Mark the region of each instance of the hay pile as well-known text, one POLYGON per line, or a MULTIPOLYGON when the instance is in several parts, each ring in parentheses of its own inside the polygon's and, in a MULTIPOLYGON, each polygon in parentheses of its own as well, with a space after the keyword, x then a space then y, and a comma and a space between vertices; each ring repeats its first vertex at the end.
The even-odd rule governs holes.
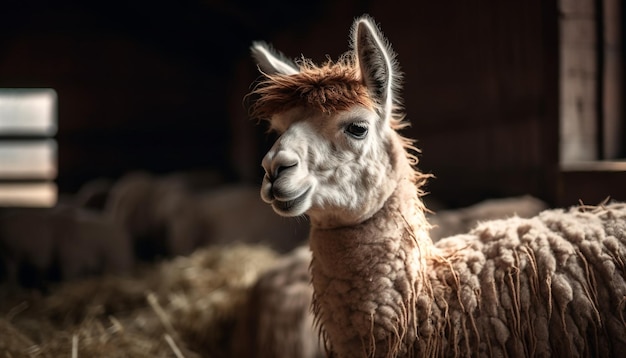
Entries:
POLYGON ((132 275, 121 277, 104 277, 65 283, 52 288, 46 294, 0 286, 0 357, 229 357, 232 333, 238 314, 246 300, 249 287, 256 281, 257 277, 276 262, 277 253, 263 246, 238 245, 230 247, 216 247, 198 250, 191 255, 140 269, 132 275))

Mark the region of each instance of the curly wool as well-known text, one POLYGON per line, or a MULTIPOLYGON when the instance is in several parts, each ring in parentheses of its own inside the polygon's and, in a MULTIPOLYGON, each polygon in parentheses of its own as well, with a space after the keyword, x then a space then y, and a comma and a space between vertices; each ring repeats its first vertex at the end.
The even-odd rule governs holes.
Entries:
POLYGON ((471 356, 492 357, 606 357, 615 356, 626 349, 626 324, 624 320, 626 291, 626 204, 618 203, 592 209, 548 210, 530 219, 515 217, 482 223, 469 233, 443 239, 433 246, 423 237, 410 237, 394 217, 388 217, 389 226, 381 227, 388 235, 378 236, 376 230, 386 213, 371 220, 369 240, 355 240, 351 234, 334 236, 332 246, 323 234, 317 231, 311 245, 315 254, 312 264, 313 282, 315 286, 314 309, 330 352, 340 357, 467 357, 471 356), (340 266, 332 263, 341 257, 345 260, 340 266), (347 250, 351 253, 350 262, 345 262, 347 250), (354 279, 356 272, 362 277, 354 279))
POLYGON ((480 356, 538 357, 545 356, 615 356, 626 349, 626 324, 624 320, 626 292, 626 204, 614 204, 591 209, 548 210, 531 219, 513 218, 482 223, 469 233, 444 239, 437 243, 428 264, 430 289, 423 291, 418 299, 419 343, 416 347, 419 356, 468 356, 478 352, 480 356))

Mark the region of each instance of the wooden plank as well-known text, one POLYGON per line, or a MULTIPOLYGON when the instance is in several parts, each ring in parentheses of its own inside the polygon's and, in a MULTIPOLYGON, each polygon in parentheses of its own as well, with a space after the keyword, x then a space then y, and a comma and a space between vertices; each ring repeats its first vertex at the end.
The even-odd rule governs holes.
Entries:
POLYGON ((595 172, 622 172, 626 173, 626 161, 592 161, 584 162, 584 161, 573 163, 565 164, 561 165, 561 172, 586 172, 590 173, 595 172))
POLYGON ((568 163, 598 159, 597 147, 597 100, 596 91, 598 84, 596 45, 596 22, 593 4, 593 0, 585 0, 569 1, 563 0, 559 2, 562 13, 560 21, 560 86, 561 90, 560 107, 560 163, 568 163))
POLYGON ((603 125, 603 154, 602 159, 615 159, 626 156, 626 148, 623 144, 626 140, 623 116, 624 112, 623 104, 624 94, 623 84, 624 76, 623 43, 621 27, 621 22, 625 20, 621 18, 623 4, 621 0, 603 0, 603 10, 604 16, 603 22, 604 26, 603 41, 603 87, 602 91, 603 125))
POLYGON ((56 184, 49 182, 40 182, 38 183, 0 183, 0 207, 51 207, 55 205, 57 200, 58 192, 56 184))
POLYGON ((594 13, 594 0, 559 0, 558 3, 560 10, 561 14, 566 16, 587 15, 594 13))
POLYGON ((0 136, 10 135, 45 136, 49 137, 55 135, 57 128, 56 109, 57 93, 52 89, 0 89, 0 136))
POLYGON ((4 180, 9 179, 19 179, 23 180, 32 179, 46 179, 51 180, 57 177, 57 146, 56 141, 49 139, 45 140, 0 141, 0 179, 4 180))

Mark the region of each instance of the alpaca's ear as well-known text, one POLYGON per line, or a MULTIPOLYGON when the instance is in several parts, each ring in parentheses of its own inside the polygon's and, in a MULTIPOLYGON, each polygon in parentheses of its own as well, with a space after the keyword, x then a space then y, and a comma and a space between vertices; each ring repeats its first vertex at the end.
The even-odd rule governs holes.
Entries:
POLYGON ((379 106, 381 118, 389 119, 392 113, 394 103, 398 100, 395 96, 394 88, 398 85, 400 74, 396 67, 395 55, 392 50, 388 42, 384 37, 372 18, 366 15, 355 21, 352 32, 353 36, 353 46, 356 53, 356 58, 361 77, 370 94, 379 106))
POLYGON ((253 42, 251 49, 252 54, 258 64, 261 71, 266 74, 276 74, 276 73, 289 75, 294 74, 299 72, 297 65, 279 52, 272 49, 267 43, 261 42, 253 42))

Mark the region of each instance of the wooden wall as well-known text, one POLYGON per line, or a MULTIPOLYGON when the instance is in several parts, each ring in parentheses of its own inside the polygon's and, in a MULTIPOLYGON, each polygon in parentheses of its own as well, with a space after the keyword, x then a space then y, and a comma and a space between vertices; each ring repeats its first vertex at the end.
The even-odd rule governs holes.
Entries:
POLYGON ((27 5, 13 3, 0 16, 0 87, 55 87, 59 97, 59 183, 61 190, 73 191, 87 180, 102 176, 114 178, 134 168, 162 172, 190 169, 217 169, 233 180, 260 182, 260 157, 270 144, 261 127, 248 120, 242 99, 257 74, 247 50, 251 40, 267 40, 290 57, 306 56, 322 62, 327 54, 334 58, 348 49, 349 28, 354 17, 369 12, 379 23, 395 49, 405 76, 405 108, 413 125, 406 134, 417 139, 423 153, 421 168, 438 176, 428 187, 433 196, 450 206, 465 205, 487 197, 532 194, 553 203, 558 159, 558 36, 556 1, 527 0, 429 1, 324 1, 311 3, 307 11, 298 10, 291 1, 272 2, 193 0, 163 3, 142 1, 49 5, 42 1, 27 5))

